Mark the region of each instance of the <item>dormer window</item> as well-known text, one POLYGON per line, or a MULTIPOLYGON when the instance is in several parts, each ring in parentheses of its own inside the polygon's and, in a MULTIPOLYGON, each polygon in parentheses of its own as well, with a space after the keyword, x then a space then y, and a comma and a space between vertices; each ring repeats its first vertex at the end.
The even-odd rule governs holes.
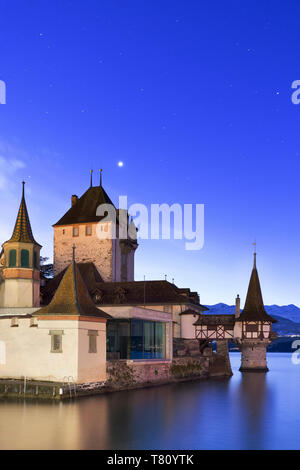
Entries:
POLYGON ((79 227, 73 227, 73 237, 78 237, 79 235, 79 227))

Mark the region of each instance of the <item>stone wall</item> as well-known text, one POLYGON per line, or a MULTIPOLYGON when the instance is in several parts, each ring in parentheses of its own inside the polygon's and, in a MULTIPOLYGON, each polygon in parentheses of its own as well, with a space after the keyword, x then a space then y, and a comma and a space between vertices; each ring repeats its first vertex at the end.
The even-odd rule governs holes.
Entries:
POLYGON ((269 340, 255 340, 243 339, 236 342, 241 352, 241 364, 240 371, 259 371, 266 372, 268 371, 266 355, 266 347, 272 342, 269 340))
POLYGON ((113 281, 113 271, 114 255, 111 239, 99 239, 96 232, 97 224, 93 224, 76 224, 79 230, 79 235, 75 237, 73 235, 73 225, 54 227, 54 274, 56 275, 68 266, 72 261, 72 248, 74 244, 76 247, 76 262, 93 262, 100 273, 104 281, 113 281), (86 234, 86 225, 90 226, 92 230, 92 234, 88 236, 86 234))
POLYGON ((177 358, 172 361, 164 361, 149 363, 151 362, 115 361, 111 361, 107 363, 107 388, 120 390, 121 389, 135 388, 174 382, 208 377, 209 369, 209 358, 205 357, 194 358, 186 357, 184 358, 177 358))
POLYGON ((61 400, 78 398, 81 396, 92 395, 153 386, 193 380, 206 379, 212 377, 227 377, 225 357, 219 354, 212 353, 209 355, 205 355, 198 357, 188 357, 176 358, 171 361, 143 362, 123 361, 107 361, 107 380, 103 381, 89 382, 77 384, 64 382, 58 383, 44 381, 40 382, 31 380, 25 382, 24 379, 20 380, 10 380, 0 379, 0 398, 5 397, 21 398, 50 399, 61 400))
POLYGON ((201 356, 203 353, 207 356, 212 354, 212 350, 207 341, 203 340, 191 339, 177 338, 173 338, 173 353, 174 357, 190 357, 201 356), (204 352, 205 349, 205 354, 204 352))

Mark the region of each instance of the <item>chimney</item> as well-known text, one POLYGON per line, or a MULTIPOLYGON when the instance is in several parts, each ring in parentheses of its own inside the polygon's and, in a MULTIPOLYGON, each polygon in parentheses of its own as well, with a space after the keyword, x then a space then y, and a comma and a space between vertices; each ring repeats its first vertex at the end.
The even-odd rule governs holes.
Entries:
POLYGON ((239 295, 237 295, 236 300, 235 313, 235 317, 236 319, 239 318, 240 314, 240 299, 239 295))
POLYGON ((71 205, 72 207, 77 203, 78 197, 77 195, 72 195, 71 198, 71 205))

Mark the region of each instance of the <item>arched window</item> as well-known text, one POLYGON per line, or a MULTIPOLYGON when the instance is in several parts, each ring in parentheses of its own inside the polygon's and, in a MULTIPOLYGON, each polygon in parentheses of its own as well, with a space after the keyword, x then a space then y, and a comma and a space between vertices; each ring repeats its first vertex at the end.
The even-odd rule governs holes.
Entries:
POLYGON ((16 250, 14 249, 9 251, 9 267, 16 267, 16 250))
POLYGON ((23 267, 28 268, 29 266, 29 251, 24 249, 22 250, 21 251, 21 267, 23 267))

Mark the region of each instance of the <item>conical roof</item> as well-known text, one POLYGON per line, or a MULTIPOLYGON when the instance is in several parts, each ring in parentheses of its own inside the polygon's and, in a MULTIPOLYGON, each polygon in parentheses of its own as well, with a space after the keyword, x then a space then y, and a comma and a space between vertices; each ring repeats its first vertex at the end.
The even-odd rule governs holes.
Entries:
POLYGON ((32 243, 36 244, 40 246, 35 240, 33 236, 25 199, 25 192, 24 190, 25 182, 23 182, 22 197, 17 217, 13 233, 11 237, 7 242, 17 242, 32 243))
POLYGON ((84 282, 78 268, 77 264, 73 261, 66 271, 52 300, 49 305, 42 308, 35 313, 35 315, 51 315, 55 314, 64 315, 72 315, 91 316, 108 319, 112 317, 96 307, 91 298, 84 282))
POLYGON ((254 264, 249 284, 248 289, 245 305, 243 310, 240 316, 236 321, 261 321, 276 322, 276 320, 266 313, 263 301, 259 278, 257 269, 256 264, 256 253, 254 253, 254 264))
POLYGON ((77 201, 54 226, 65 225, 80 223, 85 223, 98 222, 105 216, 96 216, 97 207, 103 204, 108 204, 114 207, 113 203, 102 186, 102 185, 98 186, 91 186, 77 201))

